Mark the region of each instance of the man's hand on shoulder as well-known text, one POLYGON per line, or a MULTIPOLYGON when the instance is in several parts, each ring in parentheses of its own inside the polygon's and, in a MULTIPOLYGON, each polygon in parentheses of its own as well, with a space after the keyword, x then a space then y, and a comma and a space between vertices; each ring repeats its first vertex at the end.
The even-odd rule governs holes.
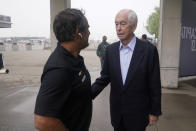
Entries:
POLYGON ((149 117, 149 125, 155 125, 156 124, 158 120, 158 116, 155 116, 150 114, 149 117))
POLYGON ((39 130, 40 131, 69 131, 60 120, 56 118, 48 117, 37 115, 35 113, 34 118, 35 128, 39 130))

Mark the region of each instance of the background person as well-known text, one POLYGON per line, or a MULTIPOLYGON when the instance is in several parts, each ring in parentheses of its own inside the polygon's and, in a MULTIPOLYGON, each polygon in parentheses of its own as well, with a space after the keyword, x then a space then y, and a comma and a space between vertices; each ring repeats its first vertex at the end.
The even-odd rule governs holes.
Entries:
POLYGON ((104 61, 105 57, 105 53, 106 49, 109 44, 110 43, 105 42, 107 41, 107 37, 105 36, 103 36, 102 41, 98 46, 97 50, 96 54, 97 52, 97 55, 100 59, 101 64, 101 68, 103 68, 104 61))
POLYGON ((142 35, 142 40, 145 41, 147 41, 147 35, 145 34, 142 35))

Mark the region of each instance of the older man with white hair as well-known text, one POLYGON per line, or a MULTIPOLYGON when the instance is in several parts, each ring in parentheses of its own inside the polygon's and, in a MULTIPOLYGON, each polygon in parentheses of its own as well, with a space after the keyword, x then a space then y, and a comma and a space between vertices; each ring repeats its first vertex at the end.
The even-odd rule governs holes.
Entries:
POLYGON ((92 86, 93 98, 94 98, 111 82, 110 103, 111 122, 114 129, 114 131, 145 131, 148 124, 152 125, 157 122, 158 118, 161 114, 161 89, 159 59, 157 50, 155 46, 151 44, 146 44, 135 36, 134 32, 137 26, 137 16, 135 12, 131 10, 127 9, 123 9, 116 15, 115 22, 117 35, 120 41, 114 43, 109 46, 106 50, 105 61, 101 75, 95 82, 92 86))

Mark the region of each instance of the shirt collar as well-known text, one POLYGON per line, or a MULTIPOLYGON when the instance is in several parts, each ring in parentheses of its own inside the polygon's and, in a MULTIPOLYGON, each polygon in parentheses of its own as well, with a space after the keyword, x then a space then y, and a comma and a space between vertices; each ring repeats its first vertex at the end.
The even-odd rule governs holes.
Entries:
POLYGON ((72 64, 76 65, 81 64, 82 61, 83 63, 83 57, 79 55, 78 56, 76 59, 67 49, 60 45, 62 44, 58 43, 57 44, 57 48, 59 53, 61 53, 63 57, 67 59, 68 58, 69 58, 72 64))
MULTIPOLYGON (((133 51, 135 47, 136 41, 136 37, 134 36, 130 42, 128 44, 126 48, 127 48, 133 51)), ((120 40, 120 43, 119 50, 122 50, 124 46, 120 40)))

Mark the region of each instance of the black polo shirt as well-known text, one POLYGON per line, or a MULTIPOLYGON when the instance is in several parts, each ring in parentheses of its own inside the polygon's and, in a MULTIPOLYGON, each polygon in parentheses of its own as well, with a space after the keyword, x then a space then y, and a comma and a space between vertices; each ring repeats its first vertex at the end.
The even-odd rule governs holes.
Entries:
POLYGON ((88 131, 92 115, 92 111, 91 88, 91 84, 90 75, 85 66, 84 63, 83 57, 79 56, 76 58, 69 52, 58 43, 57 47, 54 51, 50 56, 46 64, 45 65, 43 73, 41 79, 41 85, 36 101, 35 110, 35 114, 43 116, 52 117, 60 119, 64 124, 70 131, 88 131))

